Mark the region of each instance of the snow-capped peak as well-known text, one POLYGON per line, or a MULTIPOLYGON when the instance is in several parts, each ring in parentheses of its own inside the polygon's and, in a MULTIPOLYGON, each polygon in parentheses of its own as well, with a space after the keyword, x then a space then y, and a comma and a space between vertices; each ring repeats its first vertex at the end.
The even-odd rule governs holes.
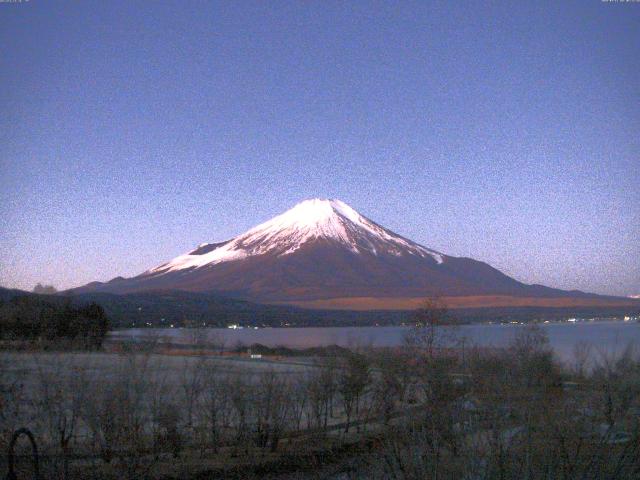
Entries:
POLYGON ((182 269, 197 268, 218 263, 239 260, 247 257, 270 253, 279 256, 291 254, 308 242, 319 239, 339 244, 357 254, 363 253, 401 255, 431 256, 437 263, 443 263, 443 255, 407 240, 387 230, 361 215, 347 204, 339 200, 311 199, 299 203, 289 210, 253 228, 241 235, 220 244, 201 244, 197 249, 144 273, 151 274, 160 274, 182 269))
POLYGON ((340 200, 309 199, 299 203, 284 213, 250 230, 243 236, 254 237, 266 240, 273 240, 277 237, 286 236, 299 245, 310 239, 317 238, 333 239, 349 243, 345 219, 359 226, 365 227, 363 219, 355 210, 340 200))
POLYGON ((297 204, 291 209, 267 222, 265 224, 271 223, 316 225, 329 221, 338 214, 340 214, 354 221, 359 217, 359 214, 349 206, 340 200, 328 200, 315 198, 303 201, 297 204))

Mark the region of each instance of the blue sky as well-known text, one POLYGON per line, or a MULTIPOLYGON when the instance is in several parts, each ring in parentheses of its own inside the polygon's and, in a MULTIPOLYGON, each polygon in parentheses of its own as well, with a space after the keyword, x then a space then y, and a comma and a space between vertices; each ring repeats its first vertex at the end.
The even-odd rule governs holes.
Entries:
POLYGON ((310 197, 338 198, 390 229, 441 252, 483 260, 524 282, 622 295, 640 292, 640 4, 592 1, 534 2, 144 2, 140 1, 78 2, 33 0, 21 3, 0 3, 0 268, 0 285, 30 289, 38 281, 62 288, 139 273, 200 244, 232 237, 310 197))

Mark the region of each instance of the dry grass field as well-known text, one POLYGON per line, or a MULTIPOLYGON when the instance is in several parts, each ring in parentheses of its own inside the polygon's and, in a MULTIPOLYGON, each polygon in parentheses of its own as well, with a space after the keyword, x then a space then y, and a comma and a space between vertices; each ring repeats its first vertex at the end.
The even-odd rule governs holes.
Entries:
MULTIPOLYGON (((618 307, 635 306, 640 307, 640 303, 637 299, 611 298, 590 298, 558 297, 552 298, 534 297, 494 296, 470 296, 442 297, 441 299, 450 309, 467 308, 506 307, 618 307)), ((343 297, 338 298, 284 302, 276 302, 282 305, 287 304, 312 309, 353 310, 365 311, 370 310, 414 310, 424 303, 424 297, 403 297, 399 298, 371 297, 343 297)))

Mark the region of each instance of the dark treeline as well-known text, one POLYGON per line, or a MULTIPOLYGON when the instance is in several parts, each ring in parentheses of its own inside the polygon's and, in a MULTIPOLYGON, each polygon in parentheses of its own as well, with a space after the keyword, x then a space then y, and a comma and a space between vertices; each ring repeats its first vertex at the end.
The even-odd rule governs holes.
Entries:
POLYGON ((100 347, 110 327, 109 321, 103 308, 94 302, 86 305, 74 305, 66 299, 45 299, 39 296, 18 296, 5 301, 0 300, 0 339, 7 340, 25 340, 36 343, 57 342, 61 340, 67 340, 73 342, 77 347, 90 349, 100 347))

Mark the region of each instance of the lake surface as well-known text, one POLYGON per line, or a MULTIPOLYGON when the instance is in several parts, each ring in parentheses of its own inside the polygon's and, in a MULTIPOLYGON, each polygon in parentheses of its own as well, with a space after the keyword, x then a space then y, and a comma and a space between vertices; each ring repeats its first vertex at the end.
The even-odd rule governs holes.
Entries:
MULTIPOLYGON (((204 343, 219 343, 223 341, 226 348, 232 348, 239 344, 248 345, 259 343, 270 347, 281 346, 297 348, 332 345, 348 346, 400 346, 410 327, 394 327, 354 327, 298 328, 226 329, 211 328, 197 329, 132 329, 116 331, 110 334, 113 339, 134 341, 155 338, 162 342, 188 344, 204 340, 204 343)), ((548 336, 553 350, 561 360, 571 361, 576 345, 586 343, 592 346, 593 356, 619 354, 630 345, 640 347, 640 323, 617 321, 597 322, 556 323, 540 324, 548 336)), ((508 345, 518 331, 526 327, 518 324, 476 324, 455 327, 456 338, 464 338, 466 346, 500 347, 508 345)), ((450 327, 440 327, 447 332, 451 332, 450 327)))

